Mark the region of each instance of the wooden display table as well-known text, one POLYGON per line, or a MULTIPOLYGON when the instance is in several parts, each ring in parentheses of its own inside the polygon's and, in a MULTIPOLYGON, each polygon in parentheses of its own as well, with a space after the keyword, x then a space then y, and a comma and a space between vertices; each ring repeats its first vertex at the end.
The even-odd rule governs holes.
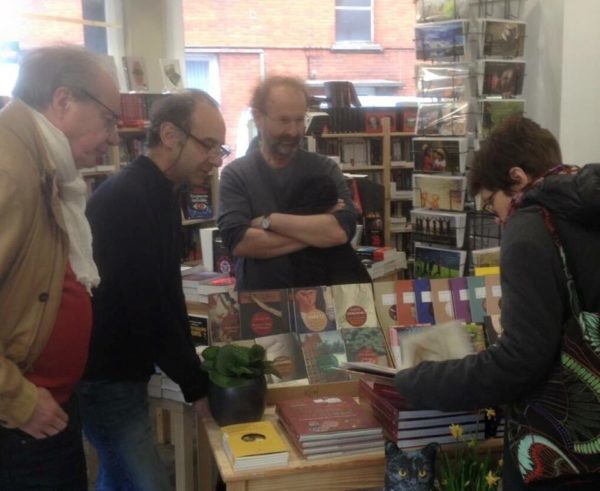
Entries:
MULTIPOLYGON (((312 491, 324 489, 330 491, 365 490, 371 488, 384 488, 384 450, 373 452, 330 458, 307 460, 301 456, 279 423, 275 423, 288 444, 290 453, 288 465, 283 467, 267 467, 250 471, 234 471, 224 451, 222 443, 222 432, 211 416, 200 417, 197 426, 199 485, 199 491, 214 491, 215 471, 219 471, 228 491, 312 491)), ((268 407, 264 418, 277 421, 273 404, 279 400, 307 396, 314 397, 344 394, 357 395, 357 381, 339 383, 278 388, 270 388, 268 394, 268 407)), ((479 449, 484 452, 490 449, 494 455, 502 452, 502 442, 499 438, 479 442, 479 449)))

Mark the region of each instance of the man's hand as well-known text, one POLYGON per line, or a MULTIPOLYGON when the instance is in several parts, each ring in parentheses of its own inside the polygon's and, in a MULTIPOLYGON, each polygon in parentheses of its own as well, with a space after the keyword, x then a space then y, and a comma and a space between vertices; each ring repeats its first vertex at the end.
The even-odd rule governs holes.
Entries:
POLYGON ((37 387, 38 393, 38 399, 31 418, 23 425, 19 427, 19 429, 38 439, 44 438, 55 435, 66 428, 69 418, 47 389, 39 387, 37 387))

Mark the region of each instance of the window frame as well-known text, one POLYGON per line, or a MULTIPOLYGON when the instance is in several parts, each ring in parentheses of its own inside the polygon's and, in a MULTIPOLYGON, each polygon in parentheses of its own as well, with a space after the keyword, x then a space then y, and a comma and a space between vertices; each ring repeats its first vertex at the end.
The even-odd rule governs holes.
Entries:
POLYGON ((338 40, 338 31, 337 18, 335 24, 335 35, 334 46, 341 48, 351 46, 363 46, 374 45, 374 0, 369 0, 369 7, 363 6, 338 6, 338 1, 336 0, 335 3, 335 14, 338 10, 343 11, 369 11, 370 15, 370 23, 369 27, 370 33, 370 40, 338 40))

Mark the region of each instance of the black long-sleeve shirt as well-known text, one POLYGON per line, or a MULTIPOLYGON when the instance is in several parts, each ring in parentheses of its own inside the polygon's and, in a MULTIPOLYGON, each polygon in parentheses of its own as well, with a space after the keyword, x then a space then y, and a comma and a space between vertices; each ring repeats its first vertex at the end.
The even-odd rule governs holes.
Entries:
POLYGON ((146 380, 153 373, 155 363, 180 386, 187 402, 197 400, 206 394, 207 380, 193 346, 182 287, 179 261, 181 221, 179 203, 173 184, 149 158, 141 156, 101 186, 88 201, 87 213, 93 236, 94 257, 102 280, 93 297, 94 323, 88 363, 83 379, 121 381, 146 380))

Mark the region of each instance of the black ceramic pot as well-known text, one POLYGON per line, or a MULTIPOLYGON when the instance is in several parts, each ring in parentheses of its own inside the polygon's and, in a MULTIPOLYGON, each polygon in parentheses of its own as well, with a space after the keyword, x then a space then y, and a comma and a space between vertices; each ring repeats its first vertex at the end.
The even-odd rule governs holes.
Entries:
POLYGON ((209 387, 208 400, 211 413, 216 422, 220 426, 261 420, 265 410, 267 386, 265 377, 261 376, 254 379, 250 379, 247 384, 238 387, 228 388, 224 388, 216 385, 210 382, 209 387))

